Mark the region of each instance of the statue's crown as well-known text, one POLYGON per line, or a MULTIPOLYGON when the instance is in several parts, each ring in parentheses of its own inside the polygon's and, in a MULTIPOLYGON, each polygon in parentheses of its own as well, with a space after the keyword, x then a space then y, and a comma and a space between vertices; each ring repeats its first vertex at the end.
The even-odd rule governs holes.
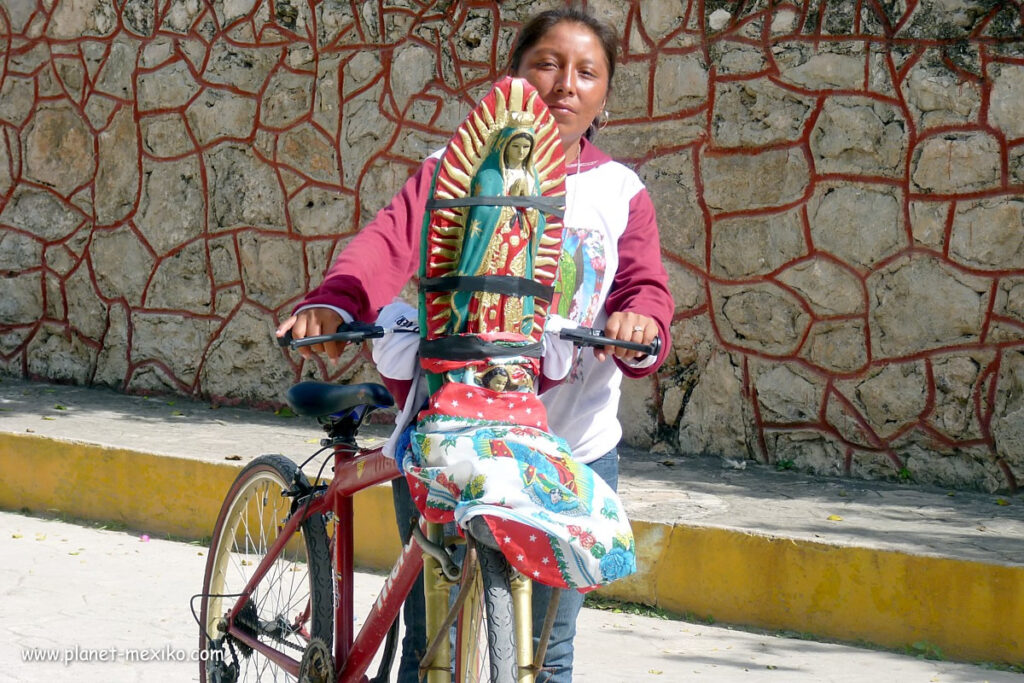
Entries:
POLYGON ((509 125, 516 127, 532 127, 536 119, 535 115, 529 112, 521 111, 514 111, 509 113, 509 125))

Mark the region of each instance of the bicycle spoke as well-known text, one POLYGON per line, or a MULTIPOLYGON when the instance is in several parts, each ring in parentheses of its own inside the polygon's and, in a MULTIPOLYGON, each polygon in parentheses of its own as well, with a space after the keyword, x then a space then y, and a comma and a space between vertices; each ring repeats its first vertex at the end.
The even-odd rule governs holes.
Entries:
MULTIPOLYGON (((235 626, 252 637, 294 659, 299 659, 312 638, 330 639, 333 601, 330 564, 323 518, 318 514, 304 521, 268 565, 236 619, 235 626)), ((207 570, 206 593, 235 594, 243 590, 283 531, 291 509, 291 499, 281 494, 289 489, 296 473, 295 463, 279 456, 263 456, 245 468, 233 487, 216 528, 207 570)), ((291 678, 272 661, 238 642, 234 647, 238 651, 239 681, 287 680, 291 678)), ((203 623, 209 625, 231 610, 236 598, 210 598, 204 600, 203 623)), ((206 681, 213 677, 204 665, 201 669, 206 681)), ((222 644, 220 653, 230 657, 230 648, 222 644)), ((204 649, 211 646, 201 634, 204 649)))

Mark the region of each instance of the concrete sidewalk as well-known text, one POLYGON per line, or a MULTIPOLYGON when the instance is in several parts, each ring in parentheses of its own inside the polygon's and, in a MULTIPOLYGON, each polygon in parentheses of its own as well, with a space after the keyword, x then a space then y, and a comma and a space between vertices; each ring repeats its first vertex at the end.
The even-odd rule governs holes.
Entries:
MULTIPOLYGON (((749 464, 745 469, 723 469, 718 460, 623 451, 621 490, 638 539, 640 573, 604 591, 612 597, 655 604, 675 612, 737 624, 891 647, 939 651, 947 658, 1024 664, 1024 497, 977 494, 836 479, 808 477, 749 464)), ((54 511, 86 519, 109 520, 154 535, 201 538, 209 535, 222 498, 239 467, 261 453, 280 452, 300 460, 315 450, 320 433, 312 421, 170 398, 131 397, 104 390, 49 385, 4 378, 0 382, 0 509, 54 511)), ((389 488, 380 486, 357 497, 358 561, 368 567, 387 567, 397 552, 389 488)), ((386 427, 366 428, 367 444, 384 439, 386 427)))
MULTIPOLYGON (((143 540, 140 534, 113 531, 0 512, 0 593, 5 607, 0 613, 0 681, 37 682, 118 683, 124 681, 198 681, 197 628, 189 609, 190 598, 200 590, 206 551, 200 546, 157 539, 143 540), (101 654, 110 661, 95 661, 101 654)), ((964 664, 927 660, 891 653, 734 630, 727 628, 585 609, 578 624, 576 681, 597 683, 706 681, 795 683, 912 681, 946 683, 1019 683, 1021 675, 964 664)), ((382 575, 360 572, 356 577, 357 611, 365 613, 384 580, 382 575)))

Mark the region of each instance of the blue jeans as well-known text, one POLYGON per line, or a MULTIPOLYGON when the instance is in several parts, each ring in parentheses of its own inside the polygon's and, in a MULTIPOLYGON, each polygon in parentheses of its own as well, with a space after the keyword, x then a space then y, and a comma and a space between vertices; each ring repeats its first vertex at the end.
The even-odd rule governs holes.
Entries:
MULTIPOLYGON (((555 589, 535 582, 532 588, 532 603, 534 642, 535 649, 542 629, 552 591, 559 590, 560 597, 544 663, 544 670, 537 678, 537 683, 571 683, 574 652, 573 642, 576 632, 576 621, 584 601, 584 595, 574 590, 555 589)), ((418 665, 426 649, 424 592, 422 573, 414 585, 403 607, 405 626, 398 676, 398 683, 418 683, 418 665)), ((409 492, 407 481, 402 477, 392 482, 396 516, 403 544, 409 540, 409 520, 418 514, 409 492)), ((617 491, 618 475, 618 452, 614 449, 588 465, 613 489, 617 491)))

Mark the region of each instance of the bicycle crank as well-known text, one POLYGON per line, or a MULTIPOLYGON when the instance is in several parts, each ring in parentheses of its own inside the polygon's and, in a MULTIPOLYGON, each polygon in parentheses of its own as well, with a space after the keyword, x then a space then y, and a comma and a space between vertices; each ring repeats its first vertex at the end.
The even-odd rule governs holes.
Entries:
POLYGON ((311 639, 304 651, 299 668, 299 683, 335 683, 335 670, 332 656, 327 644, 323 639, 315 637, 311 639))

